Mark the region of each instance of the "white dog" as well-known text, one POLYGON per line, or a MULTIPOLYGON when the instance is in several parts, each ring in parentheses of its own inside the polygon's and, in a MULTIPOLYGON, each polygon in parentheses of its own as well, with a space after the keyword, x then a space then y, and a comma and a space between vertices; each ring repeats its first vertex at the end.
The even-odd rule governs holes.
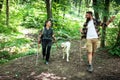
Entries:
POLYGON ((61 43, 61 45, 63 52, 63 60, 65 58, 65 54, 67 54, 67 62, 69 62, 69 55, 70 47, 71 43, 68 41, 69 42, 65 42, 61 43))

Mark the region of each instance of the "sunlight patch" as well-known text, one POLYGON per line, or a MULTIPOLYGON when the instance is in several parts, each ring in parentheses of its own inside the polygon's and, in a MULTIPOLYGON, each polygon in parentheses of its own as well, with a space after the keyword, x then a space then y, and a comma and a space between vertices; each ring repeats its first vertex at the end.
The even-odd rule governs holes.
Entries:
POLYGON ((66 80, 66 77, 60 77, 52 73, 46 72, 47 73, 43 72, 41 74, 34 77, 35 79, 40 80, 66 80))

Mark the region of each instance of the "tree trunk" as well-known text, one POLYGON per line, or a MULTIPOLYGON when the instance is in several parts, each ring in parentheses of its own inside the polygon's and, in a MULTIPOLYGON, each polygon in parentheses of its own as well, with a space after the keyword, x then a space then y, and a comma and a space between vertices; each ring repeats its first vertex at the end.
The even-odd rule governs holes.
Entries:
POLYGON ((99 18, 98 9, 99 8, 97 0, 93 0, 93 6, 95 17, 98 21, 99 18))
POLYGON ((9 26, 9 0, 6 0, 6 25, 9 26))
POLYGON ((88 9, 89 7, 90 0, 85 0, 86 6, 88 9))
POLYGON ((63 9, 64 13, 63 14, 63 20, 65 17, 65 6, 63 9))
POLYGON ((5 0, 0 0, 0 13, 1 11, 1 10, 3 6, 3 1, 5 0))
POLYGON ((52 0, 46 0, 46 4, 47 14, 47 19, 52 19, 52 8, 51 4, 52 0))
POLYGON ((77 2, 78 4, 77 0, 75 0, 75 6, 77 9, 77 2))
MULTIPOLYGON (((109 12, 110 0, 105 0, 104 6, 105 4, 104 9, 103 16, 104 14, 103 22, 106 22, 108 18, 109 12)), ((105 43, 106 33, 106 27, 102 27, 102 32, 101 43, 101 47, 104 48, 105 47, 105 43)))
POLYGON ((80 14, 80 9, 82 1, 83 0, 79 0, 79 6, 78 13, 78 17, 80 14))

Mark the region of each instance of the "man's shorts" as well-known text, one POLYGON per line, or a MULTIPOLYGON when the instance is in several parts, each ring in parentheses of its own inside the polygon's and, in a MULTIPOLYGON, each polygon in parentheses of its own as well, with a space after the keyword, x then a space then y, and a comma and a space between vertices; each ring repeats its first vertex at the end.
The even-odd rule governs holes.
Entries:
POLYGON ((98 38, 94 38, 92 39, 87 39, 87 48, 88 52, 90 52, 94 53, 96 51, 98 43, 98 38))
POLYGON ((86 45, 87 40, 86 39, 82 39, 81 42, 82 43, 81 46, 83 47, 87 46, 86 45))

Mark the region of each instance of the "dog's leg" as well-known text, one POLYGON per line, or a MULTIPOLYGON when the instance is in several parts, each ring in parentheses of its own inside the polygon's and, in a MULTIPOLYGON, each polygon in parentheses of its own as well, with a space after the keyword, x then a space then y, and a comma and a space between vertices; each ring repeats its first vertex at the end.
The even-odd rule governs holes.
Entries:
POLYGON ((67 62, 69 62, 69 51, 67 51, 67 62))
POLYGON ((63 50, 63 60, 65 57, 65 52, 63 50))

